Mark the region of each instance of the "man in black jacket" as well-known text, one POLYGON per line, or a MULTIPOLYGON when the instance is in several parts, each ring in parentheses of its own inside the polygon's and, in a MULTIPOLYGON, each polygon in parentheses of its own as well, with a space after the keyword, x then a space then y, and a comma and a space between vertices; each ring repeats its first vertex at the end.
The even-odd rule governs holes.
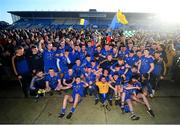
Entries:
POLYGON ((20 83, 24 94, 27 99, 29 92, 29 86, 31 78, 30 68, 29 67, 29 63, 26 56, 25 56, 24 52, 24 48, 20 46, 20 47, 17 48, 15 54, 12 58, 12 64, 14 72, 18 79, 20 83))
POLYGON ((43 62, 42 53, 39 52, 37 46, 33 45, 31 48, 31 52, 32 52, 29 58, 29 62, 31 71, 34 75, 35 74, 37 70, 42 70, 43 72, 43 62))

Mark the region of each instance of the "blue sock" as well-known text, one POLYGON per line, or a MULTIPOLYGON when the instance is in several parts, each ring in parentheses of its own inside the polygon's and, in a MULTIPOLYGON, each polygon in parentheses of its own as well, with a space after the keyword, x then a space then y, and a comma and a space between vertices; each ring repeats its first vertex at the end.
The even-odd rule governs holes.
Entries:
POLYGON ((71 109, 72 114, 73 113, 75 112, 75 108, 73 106, 71 109))
POLYGON ((65 114, 65 110, 67 109, 63 108, 61 109, 61 113, 65 114))

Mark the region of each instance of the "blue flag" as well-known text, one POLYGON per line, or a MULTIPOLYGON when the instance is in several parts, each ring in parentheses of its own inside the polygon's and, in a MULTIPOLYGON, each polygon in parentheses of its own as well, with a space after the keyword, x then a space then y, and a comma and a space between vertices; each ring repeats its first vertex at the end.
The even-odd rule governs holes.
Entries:
POLYGON ((117 17, 117 15, 115 15, 111 23, 109 28, 113 30, 116 29, 120 28, 121 26, 122 28, 122 24, 118 22, 117 17))
POLYGON ((80 19, 80 25, 82 25, 86 26, 88 23, 88 21, 84 19, 80 19))
POLYGON ((118 11, 115 15, 113 19, 109 28, 113 30, 116 29, 117 29, 123 26, 123 25, 127 25, 128 23, 128 22, 125 15, 119 10, 118 11))

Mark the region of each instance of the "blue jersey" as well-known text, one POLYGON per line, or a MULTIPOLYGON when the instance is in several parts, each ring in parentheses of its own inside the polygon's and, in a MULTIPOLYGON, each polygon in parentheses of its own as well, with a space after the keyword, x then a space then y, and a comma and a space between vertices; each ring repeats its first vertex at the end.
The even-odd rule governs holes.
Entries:
POLYGON ((67 73, 65 74, 63 79, 68 80, 66 81, 72 80, 74 80, 72 79, 76 76, 74 74, 70 75, 67 73))
POLYGON ((86 48, 87 52, 88 55, 93 56, 94 55, 95 47, 96 46, 91 46, 93 47, 88 47, 86 48))
POLYGON ((93 67, 91 67, 92 70, 97 71, 98 69, 98 64, 96 63, 97 64, 93 67))
POLYGON ((53 68, 56 72, 57 71, 56 60, 55 56, 56 52, 52 50, 50 51, 46 49, 45 49, 43 53, 44 67, 45 72, 48 72, 49 68, 53 68))
POLYGON ((82 67, 87 68, 87 67, 91 67, 91 62, 86 59, 84 61, 83 59, 82 66, 82 67))
POLYGON ((150 55, 153 55, 155 51, 153 48, 150 48, 149 51, 150 55))
POLYGON ((70 53, 72 50, 72 49, 69 45, 65 45, 64 48, 59 48, 61 47, 57 48, 57 49, 56 53, 59 54, 64 54, 65 52, 65 50, 69 50, 70 53))
POLYGON ((63 56, 58 57, 59 61, 60 59, 59 64, 60 68, 62 73, 67 73, 68 69, 68 64, 66 58, 63 56))
POLYGON ((101 53, 103 56, 107 56, 107 55, 111 54, 110 51, 106 51, 105 49, 102 49, 101 53))
POLYGON ((148 72, 150 68, 150 64, 153 63, 153 58, 151 57, 147 57, 143 56, 139 59, 141 60, 140 71, 141 74, 144 74, 148 72))
MULTIPOLYGON (((141 89, 142 88, 142 84, 139 82, 135 82, 137 83, 133 83, 134 88, 135 87, 139 87, 141 89)), ((133 92, 137 94, 141 91, 137 89, 133 89, 133 92)))
POLYGON ((128 69, 127 73, 125 74, 126 78, 126 81, 130 81, 132 77, 133 73, 132 73, 131 69, 128 69))
POLYGON ((117 85, 121 85, 121 81, 122 81, 118 76, 118 79, 114 81, 116 82, 113 84, 117 85))
MULTIPOLYGON (((123 65, 121 65, 119 71, 114 71, 119 73, 117 74, 119 75, 123 75, 125 73, 126 67, 123 65)), ((111 73, 112 76, 114 73, 113 71, 109 73, 111 73)), ((115 67, 115 65, 111 66, 114 67, 115 67)), ((115 64, 118 65, 118 63, 115 64)))
POLYGON ((118 71, 113 71, 111 70, 109 74, 111 76, 113 76, 115 73, 116 72, 118 71))
POLYGON ((72 85, 73 91, 73 95, 72 93, 74 99, 75 97, 75 95, 78 94, 82 97, 84 96, 84 84, 85 83, 81 82, 77 84, 75 81, 72 85))
POLYGON ((98 55, 102 53, 102 49, 99 53, 96 49, 94 52, 94 55, 98 55))
POLYGON ((57 87, 58 81, 59 79, 60 81, 60 77, 58 76, 57 75, 52 77, 48 74, 45 78, 46 80, 47 82, 48 80, 49 86, 53 89, 55 89, 57 87))
POLYGON ((113 58, 117 58, 118 57, 118 53, 111 52, 111 54, 113 58))
POLYGON ((81 61, 81 62, 85 59, 87 52, 86 54, 86 50, 85 52, 81 51, 79 57, 81 61))
POLYGON ((78 55, 75 55, 71 52, 70 51, 68 58, 69 56, 69 60, 70 59, 72 64, 74 64, 77 58, 76 56, 78 55))
POLYGON ((65 47, 63 48, 58 48, 56 52, 56 54, 64 54, 65 52, 65 47))
POLYGON ((69 50, 70 54, 73 50, 72 47, 68 44, 66 44, 65 47, 65 49, 69 50))
POLYGON ((80 59, 80 54, 82 54, 78 51, 75 51, 73 55, 74 59, 77 60, 75 59, 80 59))
POLYGON ((75 75, 76 76, 80 77, 81 76, 84 74, 84 70, 82 66, 78 66, 75 64, 72 68, 75 75))
POLYGON ((126 85, 125 83, 123 87, 123 91, 125 94, 125 100, 123 101, 129 100, 127 99, 131 99, 131 95, 133 94, 133 89, 129 89, 129 90, 125 88, 128 87, 129 84, 127 82, 126 85))
POLYGON ((126 55, 128 55, 129 52, 128 49, 125 51, 119 51, 118 57, 119 57, 123 59, 124 59, 126 55))
POLYGON ((91 74, 87 74, 85 77, 87 83, 89 84, 90 82, 94 83, 96 79, 96 75, 93 73, 89 73, 91 74))
POLYGON ((133 57, 127 57, 125 58, 125 62, 130 66, 132 66, 136 63, 138 59, 137 56, 134 55, 133 57))

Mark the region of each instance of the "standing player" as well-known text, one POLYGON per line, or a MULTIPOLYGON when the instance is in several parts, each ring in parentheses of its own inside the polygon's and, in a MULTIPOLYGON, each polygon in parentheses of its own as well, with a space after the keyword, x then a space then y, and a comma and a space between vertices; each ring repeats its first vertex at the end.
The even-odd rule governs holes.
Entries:
MULTIPOLYGON (((139 61, 138 68, 138 70, 141 75, 142 77, 142 75, 147 73, 149 76, 150 79, 150 75, 154 69, 154 62, 152 61, 154 61, 151 55, 149 55, 149 51, 150 50, 146 49, 144 51, 144 56, 141 57, 139 61)), ((151 87, 147 87, 150 89, 148 91, 152 93, 148 93, 153 97, 153 95, 151 87)), ((149 85, 151 85, 150 83, 149 85)))
POLYGON ((49 69, 52 68, 56 71, 57 71, 56 61, 55 54, 56 54, 54 50, 53 51, 53 47, 52 43, 49 42, 47 45, 47 49, 42 49, 43 39, 41 42, 40 40, 39 48, 41 52, 43 52, 44 67, 45 74, 46 73, 48 73, 49 69))
POLYGON ((138 70, 140 73, 141 74, 145 74, 146 73, 150 74, 153 70, 154 69, 154 65, 152 56, 149 55, 149 51, 150 50, 146 49, 144 51, 144 56, 141 57, 139 61, 138 70))

